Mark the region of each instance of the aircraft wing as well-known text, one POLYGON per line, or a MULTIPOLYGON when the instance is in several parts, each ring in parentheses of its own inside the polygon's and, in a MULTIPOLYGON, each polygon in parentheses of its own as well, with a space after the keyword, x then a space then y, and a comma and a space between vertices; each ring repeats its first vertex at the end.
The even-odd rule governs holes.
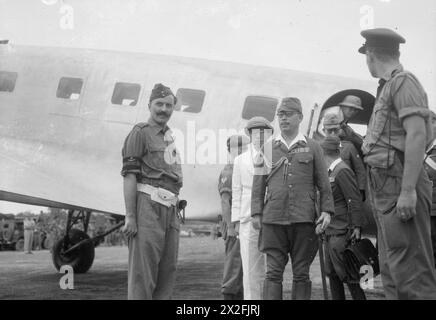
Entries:
POLYGON ((67 152, 61 148, 55 148, 49 145, 38 142, 34 143, 16 139, 6 138, 0 138, 0 199, 8 201, 12 201, 36 205, 64 208, 86 209, 99 212, 104 212, 124 215, 122 184, 122 179, 118 172, 104 171, 105 165, 98 166, 96 158, 93 166, 88 159, 79 153, 67 152), (81 157, 87 161, 76 161, 81 157))

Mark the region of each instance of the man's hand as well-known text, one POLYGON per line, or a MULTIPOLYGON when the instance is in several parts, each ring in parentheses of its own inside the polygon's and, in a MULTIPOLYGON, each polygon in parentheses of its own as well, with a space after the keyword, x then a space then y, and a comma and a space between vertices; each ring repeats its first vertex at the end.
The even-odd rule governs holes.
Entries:
POLYGON ((252 217, 252 224, 254 229, 256 230, 260 230, 261 226, 261 219, 260 215, 257 215, 252 217))
POLYGON ((126 217, 125 222, 125 224, 122 230, 122 231, 125 235, 128 238, 132 237, 132 238, 136 235, 137 231, 137 224, 136 219, 126 217))
POLYGON ((360 240, 361 238, 361 231, 360 227, 355 227, 351 235, 350 240, 360 240))
POLYGON ((398 199, 396 208, 396 212, 399 218, 404 222, 405 222, 412 218, 416 215, 416 209, 417 197, 416 190, 414 189, 412 190, 402 191, 398 199))
POLYGON ((239 222, 234 222, 236 223, 230 223, 228 227, 227 234, 228 237, 237 237, 239 232, 239 222))
POLYGON ((331 218, 330 214, 326 212, 322 212, 320 217, 319 218, 316 222, 317 225, 316 230, 316 234, 318 235, 324 232, 330 223, 331 219, 331 218))

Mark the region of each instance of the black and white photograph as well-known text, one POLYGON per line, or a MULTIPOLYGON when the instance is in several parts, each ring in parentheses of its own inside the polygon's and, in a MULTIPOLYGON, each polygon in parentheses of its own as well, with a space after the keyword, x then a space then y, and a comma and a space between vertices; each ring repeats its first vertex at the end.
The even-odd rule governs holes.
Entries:
POLYGON ((257 318, 266 316, 265 300, 436 300, 436 0, 45 0, 0 0, 0 300, 172 300, 169 315, 208 317, 234 315, 257 318))

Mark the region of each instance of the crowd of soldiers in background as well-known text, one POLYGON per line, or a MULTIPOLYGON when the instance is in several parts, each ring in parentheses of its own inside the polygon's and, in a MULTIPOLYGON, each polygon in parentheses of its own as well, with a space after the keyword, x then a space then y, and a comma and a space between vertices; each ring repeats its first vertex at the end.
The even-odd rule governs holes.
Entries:
MULTIPOLYGON (((20 213, 14 216, 5 214, 2 218, 3 225, 9 221, 22 221, 27 215, 36 222, 33 234, 33 239, 32 250, 51 249, 54 244, 64 236, 67 223, 67 211, 58 209, 53 209, 49 208, 47 213, 42 211, 38 214, 29 214, 29 212, 20 213)), ((96 214, 92 214, 90 220, 88 227, 88 234, 91 238, 103 233, 115 225, 116 223, 113 219, 104 215, 96 214)), ((117 230, 104 237, 105 238, 98 244, 102 246, 126 246, 127 242, 121 230, 117 230)), ((8 229, 10 234, 6 234, 6 230, 2 230, 1 236, 4 240, 9 239, 17 239, 24 238, 22 234, 23 230, 19 226, 12 229, 8 229)), ((83 228, 80 222, 72 227, 83 230, 83 228)), ((21 246, 17 246, 18 250, 22 250, 21 246)))

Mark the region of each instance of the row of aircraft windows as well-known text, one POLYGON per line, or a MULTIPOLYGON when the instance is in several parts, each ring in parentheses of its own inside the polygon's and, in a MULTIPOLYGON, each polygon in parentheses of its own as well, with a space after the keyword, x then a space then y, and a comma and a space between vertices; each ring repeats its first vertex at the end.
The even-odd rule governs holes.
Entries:
MULTIPOLYGON (((278 103, 278 99, 268 97, 251 95, 246 97, 242 113, 242 118, 248 120, 255 116, 262 116, 271 121, 273 121, 275 113, 278 103)), ((175 110, 184 112, 197 113, 201 112, 205 100, 206 92, 202 90, 183 88, 179 88, 176 93, 178 101, 175 110)), ((136 83, 116 82, 111 99, 112 104, 126 106, 136 106, 140 95, 141 85, 136 83)), ((56 93, 57 98, 73 100, 79 100, 83 84, 83 79, 79 78, 63 77, 59 81, 58 87, 56 93)), ((0 71, 0 92, 13 92, 14 90, 18 75, 16 72, 0 71)))

